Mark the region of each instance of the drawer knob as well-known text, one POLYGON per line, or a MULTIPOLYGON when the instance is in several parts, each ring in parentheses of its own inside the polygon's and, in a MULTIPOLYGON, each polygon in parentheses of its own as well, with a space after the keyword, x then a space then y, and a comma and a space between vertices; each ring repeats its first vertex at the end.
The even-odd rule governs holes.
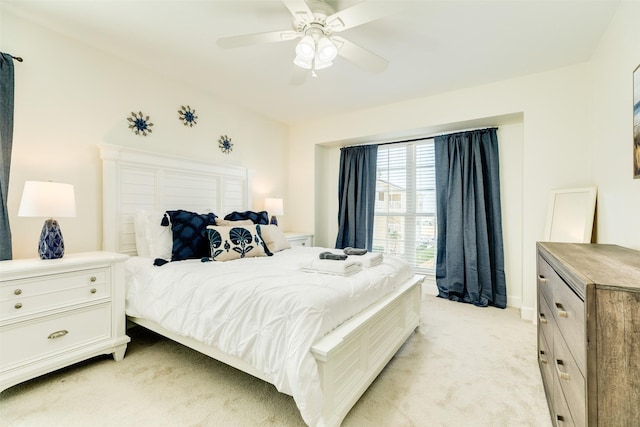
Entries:
POLYGON ((48 339, 56 339, 64 336, 68 334, 68 331, 66 330, 62 330, 51 333, 48 337, 48 339))
POLYGON ((555 303, 557 310, 558 316, 561 317, 568 318, 569 316, 569 314, 560 303, 555 303))
POLYGON ((20 295, 22 294, 22 290, 20 289, 15 289, 14 291, 14 295, 20 295))
POLYGON ((19 309, 22 308, 23 304, 22 306, 22 303, 17 303, 14 305, 15 309, 19 309))
POLYGON ((90 290, 91 294, 95 294, 97 292, 96 288, 93 288, 90 290))
POLYGON ((547 320, 544 314, 543 313, 539 313, 539 320, 541 324, 547 324, 547 320))
POLYGON ((562 360, 558 359, 556 361, 556 370, 558 374, 559 377, 564 380, 569 381, 570 379, 570 377, 568 373, 563 371, 561 371, 560 366, 564 366, 564 364, 562 360))
POLYGON ((547 281, 547 280, 544 276, 540 275, 538 277, 539 282, 542 283, 546 283, 547 281))
POLYGON ((96 281, 98 279, 94 276, 92 276, 91 275, 90 280, 92 283, 96 281))
POLYGON ((547 359, 546 359, 544 351, 540 351, 539 359, 541 363, 546 364, 548 363, 547 359))

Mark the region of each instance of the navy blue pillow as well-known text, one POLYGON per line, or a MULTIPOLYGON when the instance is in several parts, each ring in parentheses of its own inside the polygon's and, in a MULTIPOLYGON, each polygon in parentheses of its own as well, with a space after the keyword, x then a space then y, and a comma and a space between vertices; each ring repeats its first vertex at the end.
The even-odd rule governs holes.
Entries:
MULTIPOLYGON (((210 256, 210 250, 206 227, 209 225, 215 225, 215 221, 216 215, 212 213, 202 214, 182 210, 166 211, 170 218, 173 241, 171 261, 178 261, 188 259, 199 259, 210 256)), ((163 221, 163 225, 167 225, 163 221)))
POLYGON ((267 225, 269 224, 269 217, 267 211, 263 211, 259 212, 250 211, 240 212, 235 211, 224 216, 224 220, 236 221, 243 220, 251 220, 254 224, 267 225))

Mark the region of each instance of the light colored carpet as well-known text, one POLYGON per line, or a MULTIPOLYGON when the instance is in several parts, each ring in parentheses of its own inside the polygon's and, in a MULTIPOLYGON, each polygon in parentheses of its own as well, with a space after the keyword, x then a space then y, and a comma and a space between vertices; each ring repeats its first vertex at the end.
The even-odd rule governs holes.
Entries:
MULTIPOLYGON (((480 308, 424 295, 423 300, 423 318, 421 327, 400 350, 343 421, 344 427, 369 426, 401 427, 408 426, 551 426, 550 418, 536 361, 536 327, 520 319, 516 309, 480 308)), ((123 362, 115 362, 109 357, 98 357, 10 388, 0 394, 0 426, 304 426, 292 397, 277 392, 273 386, 145 330, 137 328, 129 332, 132 339, 123 362)))

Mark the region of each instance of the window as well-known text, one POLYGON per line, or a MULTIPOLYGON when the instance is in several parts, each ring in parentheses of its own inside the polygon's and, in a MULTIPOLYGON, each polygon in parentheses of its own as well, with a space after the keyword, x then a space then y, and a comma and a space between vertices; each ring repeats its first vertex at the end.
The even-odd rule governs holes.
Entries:
POLYGON ((435 160, 433 138, 405 143, 382 145, 378 147, 377 165, 376 198, 373 243, 373 251, 400 256, 405 259, 415 267, 416 271, 425 274, 435 274, 436 232, 435 160))

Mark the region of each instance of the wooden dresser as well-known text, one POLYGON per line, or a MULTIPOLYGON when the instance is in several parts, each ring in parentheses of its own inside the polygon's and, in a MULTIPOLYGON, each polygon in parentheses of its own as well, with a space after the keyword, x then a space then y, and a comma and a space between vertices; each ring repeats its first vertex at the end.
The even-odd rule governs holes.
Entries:
POLYGON ((537 247, 538 300, 538 359, 552 420, 558 426, 640 426, 640 252, 614 245, 538 242, 537 247))

